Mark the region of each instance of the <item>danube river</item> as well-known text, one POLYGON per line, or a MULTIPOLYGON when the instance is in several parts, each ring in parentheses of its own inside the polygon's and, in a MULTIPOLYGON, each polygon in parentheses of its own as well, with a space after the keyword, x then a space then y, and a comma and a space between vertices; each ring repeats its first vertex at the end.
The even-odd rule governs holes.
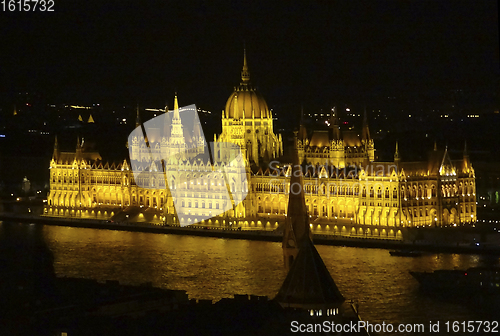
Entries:
MULTIPOLYGON (((58 276, 90 278, 101 280, 118 280, 123 283, 139 284, 151 281, 154 286, 172 289, 183 289, 193 298, 216 300, 236 294, 265 295, 272 298, 277 292, 286 275, 282 261, 282 252, 280 243, 117 231, 51 226, 40 226, 3 222, 0 226, 0 243, 38 239, 44 242, 54 255, 54 267, 58 276)), ((359 302, 361 317, 371 323, 423 323, 428 325, 429 321, 450 321, 493 320, 495 312, 484 307, 426 295, 418 290, 418 284, 407 271, 430 271, 438 269, 460 269, 487 264, 497 264, 498 258, 469 255, 445 254, 431 254, 415 258, 390 256, 387 250, 328 246, 316 246, 331 274, 346 299, 359 302)))

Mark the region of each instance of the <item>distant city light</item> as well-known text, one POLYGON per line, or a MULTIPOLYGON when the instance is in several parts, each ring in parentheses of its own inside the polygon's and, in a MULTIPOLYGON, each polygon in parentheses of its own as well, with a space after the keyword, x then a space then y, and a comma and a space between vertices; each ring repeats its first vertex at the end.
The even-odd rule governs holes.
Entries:
POLYGON ((68 107, 76 109, 92 109, 92 107, 81 106, 75 105, 71 105, 68 107))

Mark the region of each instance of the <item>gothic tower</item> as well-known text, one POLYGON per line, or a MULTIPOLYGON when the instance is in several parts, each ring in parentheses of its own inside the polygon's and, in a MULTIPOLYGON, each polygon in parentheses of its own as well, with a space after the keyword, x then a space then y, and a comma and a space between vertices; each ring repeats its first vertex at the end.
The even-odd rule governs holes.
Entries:
POLYGON ((367 153, 369 161, 372 162, 376 159, 374 154, 375 152, 373 139, 370 136, 369 128, 368 123, 367 113, 365 108, 363 119, 362 132, 362 143, 364 144, 365 148, 365 152, 367 153))
POLYGON ((282 244, 285 268, 289 270, 298 253, 300 243, 305 239, 309 239, 310 232, 309 229, 309 223, 304 196, 303 183, 302 168, 299 162, 297 131, 295 134, 293 157, 290 180, 290 186, 288 208, 286 221, 282 244))
POLYGON ((283 238, 283 251, 288 273, 279 291, 274 300, 284 308, 291 308, 309 311, 309 315, 324 316, 331 316, 332 320, 338 321, 344 313, 343 306, 345 299, 340 292, 312 241, 309 224, 309 218, 307 214, 303 189, 302 172, 301 167, 298 163, 297 140, 296 132, 293 162, 291 172, 287 222, 283 238))
POLYGON ((332 135, 330 147, 330 161, 334 166, 339 167, 345 167, 345 146, 340 129, 339 119, 338 114, 336 107, 334 107, 331 115, 330 126, 332 130, 332 135))

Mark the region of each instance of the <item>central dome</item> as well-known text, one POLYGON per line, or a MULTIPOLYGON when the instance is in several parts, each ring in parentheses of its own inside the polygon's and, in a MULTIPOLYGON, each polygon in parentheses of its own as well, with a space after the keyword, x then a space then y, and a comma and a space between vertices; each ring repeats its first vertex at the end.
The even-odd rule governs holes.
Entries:
POLYGON ((228 99, 225 110, 228 118, 251 118, 267 118, 269 114, 269 110, 266 102, 260 93, 247 85, 241 85, 235 88, 235 90, 228 99))
POLYGON ((246 57, 246 50, 244 53, 244 62, 241 76, 242 82, 233 92, 227 101, 225 109, 226 118, 237 118, 235 119, 244 118, 266 118, 270 115, 268 107, 266 102, 260 93, 255 88, 250 85, 250 75, 248 69, 246 57))

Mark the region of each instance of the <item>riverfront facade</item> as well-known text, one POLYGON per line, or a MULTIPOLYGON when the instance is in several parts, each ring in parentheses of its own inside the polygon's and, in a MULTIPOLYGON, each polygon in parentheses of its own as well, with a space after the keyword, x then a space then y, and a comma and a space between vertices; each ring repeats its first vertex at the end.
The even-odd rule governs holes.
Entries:
MULTIPOLYGON (((60 151, 56 140, 50 166, 50 186, 45 215, 54 216, 100 218, 121 221, 133 220, 155 223, 186 224, 199 223, 212 226, 274 229, 282 226, 286 218, 290 187, 291 161, 284 153, 282 136, 274 132, 272 113, 259 91, 250 84, 250 75, 245 56, 241 81, 229 98, 222 114, 222 133, 215 137, 211 156, 206 152, 207 144, 201 128, 185 129, 175 115, 179 108, 175 97, 173 118, 163 132, 141 135, 128 142, 131 157, 119 163, 107 163, 80 138, 73 153, 60 151), (225 143, 239 146, 245 169, 238 172, 217 149, 225 143), (172 153, 172 149, 178 150, 175 159, 161 160, 166 152, 172 153), (142 164, 149 155, 154 163, 146 167, 142 164), (231 196, 242 193, 246 195, 243 201, 231 196), (137 169, 147 171, 146 175, 133 175, 137 169)), ((302 125, 296 134, 299 159, 302 163, 306 206, 314 233, 337 234, 394 239, 401 238, 405 227, 462 225, 476 222, 475 174, 466 149, 458 160, 450 157, 448 150, 435 147, 429 151, 428 159, 420 162, 402 162, 396 143, 393 161, 387 162, 375 161, 375 143, 371 137, 366 114, 360 131, 342 129, 335 110, 328 130, 308 130, 302 125)), ((142 124, 138 116, 136 127, 142 124)))

